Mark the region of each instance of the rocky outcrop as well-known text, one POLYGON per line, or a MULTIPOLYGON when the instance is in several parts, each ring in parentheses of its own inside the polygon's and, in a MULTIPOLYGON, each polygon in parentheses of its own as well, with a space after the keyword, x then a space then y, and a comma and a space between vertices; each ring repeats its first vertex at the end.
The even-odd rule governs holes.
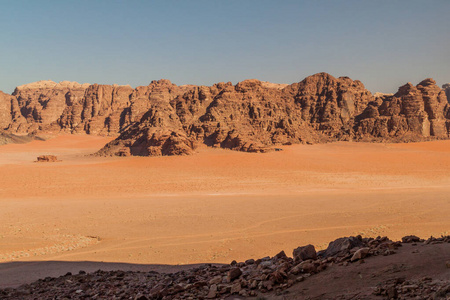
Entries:
MULTIPOLYGON (((7 130, 11 131, 10 129, 16 126, 21 124, 26 123, 26 120, 22 114, 16 97, 6 94, 0 91, 0 130, 7 130)), ((15 130, 12 131, 16 132, 15 130)))
MULTIPOLYGON (((10 124, 9 130, 19 133, 28 133, 39 130, 52 131, 51 124, 56 122, 68 105, 66 97, 69 92, 81 98, 89 84, 79 84, 75 82, 71 82, 65 81, 58 83, 49 80, 47 81, 41 81, 17 87, 12 95, 17 101, 17 107, 21 114, 10 124)), ((55 129, 59 131, 60 127, 55 129)))
POLYGON ((298 143, 304 141, 314 141, 320 139, 319 135, 315 132, 296 114, 293 99, 283 99, 283 90, 276 88, 266 88, 259 80, 246 80, 234 86, 229 83, 223 83, 215 85, 217 95, 212 100, 207 107, 205 113, 191 126, 191 130, 195 135, 197 139, 203 140, 206 145, 244 151, 259 152, 267 152, 267 146, 283 144, 298 143))
POLYGON ((85 132, 89 134, 104 135, 112 133, 118 133, 120 129, 120 123, 121 115, 125 109, 129 106, 129 96, 133 90, 130 86, 106 85, 101 85, 96 84, 88 86, 81 95, 75 91, 69 91, 66 95, 66 108, 56 122, 62 130, 72 132, 85 132))
POLYGON ((352 130, 356 116, 363 112, 369 102, 373 101, 373 96, 364 86, 359 80, 354 81, 347 77, 341 77, 337 79, 330 75, 325 73, 320 73, 309 77, 299 83, 292 85, 286 88, 287 97, 292 96, 295 102, 300 110, 301 118, 305 121, 312 125, 314 129, 325 134, 333 139, 347 139, 351 138, 353 134, 352 130))
POLYGON ((55 155, 40 155, 42 156, 38 156, 36 162, 59 162, 60 160, 59 161, 55 155))
POLYGON ((1 93, 0 98, 0 125, 13 133, 52 132, 84 133, 98 135, 118 135, 123 129, 140 120, 154 102, 159 99, 168 102, 193 87, 191 86, 178 87, 167 80, 152 81, 148 86, 144 86, 134 89, 129 86, 89 84, 81 84, 66 81, 58 83, 51 81, 41 81, 17 87, 12 96, 1 93))
MULTIPOLYGON (((347 140, 352 138, 352 129, 356 116, 361 113, 373 97, 359 81, 354 81, 346 77, 336 78, 323 72, 309 77, 299 83, 288 85, 269 84, 255 79, 242 81, 234 86, 230 83, 219 83, 209 87, 202 86, 191 88, 168 102, 166 98, 135 102, 148 104, 145 108, 152 110, 148 105, 158 106, 160 112, 165 104, 165 110, 169 111, 168 103, 174 111, 165 116, 170 120, 177 121, 177 125, 170 124, 169 127, 183 140, 182 144, 188 145, 187 140, 216 147, 249 152, 265 152, 273 150, 273 146, 300 143, 318 143, 335 140, 347 140)), ((129 154, 142 153, 161 153, 157 151, 137 151, 143 140, 150 141, 150 136, 147 132, 168 130, 167 124, 162 125, 142 119, 122 133, 117 140, 112 142, 99 152, 103 154, 129 153, 122 148, 130 148, 129 154)), ((164 143, 151 142, 152 145, 164 143)))
POLYGON ((399 88, 398 92, 391 96, 382 96, 369 103, 362 114, 358 118, 355 127, 355 138, 358 140, 371 140, 376 139, 384 141, 417 141, 426 139, 430 137, 439 138, 448 138, 449 134, 449 114, 448 116, 449 105, 444 91, 438 87, 433 79, 429 78, 422 81, 416 86, 409 83, 399 88))
POLYGON ((148 86, 141 86, 134 89, 129 86, 86 84, 67 82, 42 81, 17 87, 13 95, 0 94, 0 127, 11 133, 64 132, 119 136, 100 151, 100 155, 171 155, 192 153, 197 145, 204 144, 209 146, 249 152, 265 152, 274 150, 274 146, 301 143, 319 143, 344 140, 398 142, 448 138, 450 130, 450 108, 444 90, 438 87, 433 79, 426 79, 415 86, 409 83, 399 88, 396 94, 371 94, 360 81, 344 77, 336 78, 326 73, 318 73, 292 85, 274 84, 253 79, 242 81, 235 85, 229 83, 218 83, 211 86, 176 85, 167 80, 152 81, 148 86))
POLYGON ((247 80, 239 83, 234 87, 229 84, 223 87, 221 91, 208 108, 206 113, 202 118, 204 132, 209 143, 227 148, 241 150, 243 144, 247 141, 266 146, 299 143, 314 143, 337 139, 345 139, 349 136, 354 117, 364 109, 366 103, 372 99, 371 93, 365 89, 361 83, 344 77, 337 79, 327 73, 320 73, 309 77, 301 82, 290 85, 282 89, 278 88, 268 88, 261 82, 257 80, 247 80))
POLYGON ((113 155, 124 156, 128 155, 149 156, 174 155, 185 155, 192 154, 195 147, 195 140, 188 137, 182 127, 182 124, 174 109, 163 99, 151 101, 151 105, 148 110, 139 121, 135 123, 125 131, 115 140, 108 144, 98 152, 101 155, 113 155))

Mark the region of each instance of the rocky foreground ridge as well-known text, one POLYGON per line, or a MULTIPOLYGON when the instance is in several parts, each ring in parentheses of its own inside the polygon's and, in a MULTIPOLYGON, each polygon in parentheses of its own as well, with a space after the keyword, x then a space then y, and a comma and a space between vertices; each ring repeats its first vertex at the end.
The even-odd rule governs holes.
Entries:
POLYGON ((272 257, 265 257, 257 260, 249 259, 243 263, 234 261, 229 265, 215 265, 207 264, 194 268, 173 273, 118 271, 98 271, 91 273, 81 271, 77 275, 69 273, 57 278, 48 277, 16 288, 0 289, 0 299, 132 299, 136 300, 159 299, 238 299, 252 297, 259 299, 446 299, 450 296, 450 235, 424 240, 416 236, 406 236, 396 243, 386 237, 368 238, 357 236, 340 238, 330 243, 327 249, 317 252, 312 244, 294 249, 292 257, 288 257, 283 251, 272 257))
POLYGON ((271 150, 273 146, 301 143, 320 143, 341 140, 403 142, 436 139, 448 139, 450 135, 450 84, 439 88, 433 79, 426 79, 415 86, 411 82, 400 87, 397 93, 390 95, 377 93, 373 95, 360 81, 344 77, 336 78, 326 73, 318 73, 291 85, 275 84, 252 79, 243 81, 235 85, 229 83, 217 83, 212 86, 176 85, 167 80, 152 81, 148 86, 141 86, 134 89, 130 86, 87 84, 64 82, 42 81, 17 87, 11 96, 0 91, 0 129, 10 134, 69 133, 80 133, 119 136, 99 151, 99 155, 176 155, 191 154, 199 144, 250 152, 263 152, 271 150))

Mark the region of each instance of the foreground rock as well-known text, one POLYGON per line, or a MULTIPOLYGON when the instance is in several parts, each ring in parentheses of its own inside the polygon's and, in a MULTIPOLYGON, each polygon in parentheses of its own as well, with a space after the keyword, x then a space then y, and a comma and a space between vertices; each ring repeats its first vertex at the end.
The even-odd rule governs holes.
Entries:
POLYGON ((218 83, 211 86, 178 86, 167 80, 152 81, 148 86, 141 86, 134 89, 129 86, 79 84, 75 82, 62 82, 42 81, 17 87, 12 96, 0 92, 0 128, 11 133, 53 133, 64 132, 119 136, 100 151, 98 155, 138 155, 147 156, 192 154, 198 144, 248 152, 269 152, 279 145, 322 143, 333 141, 349 141, 405 142, 450 138, 450 106, 448 100, 449 87, 445 84, 442 90, 431 77, 414 86, 410 83, 401 86, 396 94, 371 94, 360 81, 344 77, 336 78, 326 73, 318 73, 290 85, 273 84, 253 79, 240 82, 235 85, 229 83, 218 83))
POLYGON ((273 257, 267 257, 256 260, 250 259, 244 262, 233 262, 229 265, 214 266, 208 264, 192 269, 169 274, 150 272, 97 271, 87 274, 83 271, 75 275, 69 273, 58 278, 46 278, 28 285, 24 285, 16 289, 0 289, 0 299, 65 299, 180 299, 230 299, 263 296, 269 299, 301 299, 309 297, 306 290, 310 289, 310 294, 319 293, 321 299, 377 299, 381 298, 408 299, 415 297, 419 299, 446 299, 450 294, 450 269, 446 267, 446 259, 449 255, 450 236, 408 243, 394 242, 385 237, 371 238, 363 238, 359 236, 339 239, 331 243, 327 249, 316 253, 312 246, 295 249, 296 260, 286 256, 283 251, 273 257), (430 270, 410 267, 424 259, 429 259, 423 263, 432 267, 435 278, 425 276, 430 270), (333 280, 346 281, 343 286, 340 282, 337 290, 333 290, 333 280), (370 282, 369 286, 354 282, 352 278, 356 278, 357 282, 367 277, 364 282, 370 282), (439 259, 437 268, 430 252, 439 259), (408 277, 397 277, 397 274, 409 274, 408 277), (369 267, 365 269, 366 263, 369 267))

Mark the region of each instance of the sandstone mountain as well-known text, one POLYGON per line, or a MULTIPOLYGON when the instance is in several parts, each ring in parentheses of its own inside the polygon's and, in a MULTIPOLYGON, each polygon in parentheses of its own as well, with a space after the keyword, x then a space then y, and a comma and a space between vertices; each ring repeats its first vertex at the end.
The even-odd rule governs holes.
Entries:
POLYGON ((98 152, 103 155, 180 155, 193 153, 196 147, 201 144, 209 146, 252 152, 263 152, 274 150, 273 146, 300 143, 319 143, 342 140, 400 142, 450 138, 450 105, 446 94, 450 89, 444 84, 445 90, 438 87, 433 79, 425 79, 416 86, 409 83, 399 88, 396 94, 371 94, 360 81, 344 77, 336 78, 326 73, 318 73, 292 85, 268 83, 253 79, 240 82, 235 85, 229 83, 217 83, 212 86, 176 85, 167 80, 152 81, 148 86, 141 86, 134 89, 129 86, 86 84, 67 82, 42 81, 17 87, 12 96, 0 92, 0 128, 9 133, 56 133, 61 132, 119 136, 98 152))
POLYGON ((409 83, 400 87, 397 93, 391 96, 382 96, 369 103, 363 113, 356 118, 355 135, 357 139, 380 139, 386 141, 418 141, 428 137, 443 138, 449 138, 449 103, 444 91, 438 87, 433 79, 425 79, 416 86, 409 83))

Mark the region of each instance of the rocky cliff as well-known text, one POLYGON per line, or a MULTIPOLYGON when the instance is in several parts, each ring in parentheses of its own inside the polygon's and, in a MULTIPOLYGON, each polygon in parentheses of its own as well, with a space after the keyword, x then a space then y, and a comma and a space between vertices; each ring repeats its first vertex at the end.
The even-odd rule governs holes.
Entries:
POLYGON ((11 112, 13 119, 7 128, 11 131, 19 133, 28 133, 39 130, 52 131, 61 129, 57 127, 51 128, 61 115, 67 106, 71 105, 69 98, 70 94, 76 97, 82 98, 89 84, 79 84, 75 82, 70 82, 66 81, 58 83, 49 80, 47 81, 41 81, 20 86, 16 88, 12 95, 13 96, 11 112))
POLYGON ((445 92, 448 100, 450 103, 450 83, 447 83, 443 85, 442 88, 445 92))
POLYGON ((445 90, 438 87, 433 79, 425 79, 416 86, 409 83, 399 88, 396 94, 371 94, 360 81, 344 77, 336 78, 326 73, 318 73, 291 85, 274 84, 253 79, 240 82, 235 85, 229 83, 218 83, 212 86, 178 86, 167 80, 152 81, 148 86, 142 86, 134 89, 129 86, 86 84, 67 82, 42 81, 17 87, 12 96, 0 92, 0 127, 10 133, 57 132, 81 133, 119 136, 98 152, 103 155, 170 155, 191 154, 198 145, 203 144, 210 146, 250 152, 263 152, 274 150, 273 146, 300 143, 319 143, 339 140, 399 142, 449 138, 450 125, 450 109, 445 90))
POLYGON ((449 104, 444 91, 438 87, 433 79, 425 79, 416 86, 408 83, 400 87, 397 93, 391 96, 382 96, 369 103, 363 113, 357 117, 355 129, 355 138, 359 140, 368 140, 379 139, 385 141, 418 141, 428 137, 441 138, 448 138, 449 134, 449 104))

